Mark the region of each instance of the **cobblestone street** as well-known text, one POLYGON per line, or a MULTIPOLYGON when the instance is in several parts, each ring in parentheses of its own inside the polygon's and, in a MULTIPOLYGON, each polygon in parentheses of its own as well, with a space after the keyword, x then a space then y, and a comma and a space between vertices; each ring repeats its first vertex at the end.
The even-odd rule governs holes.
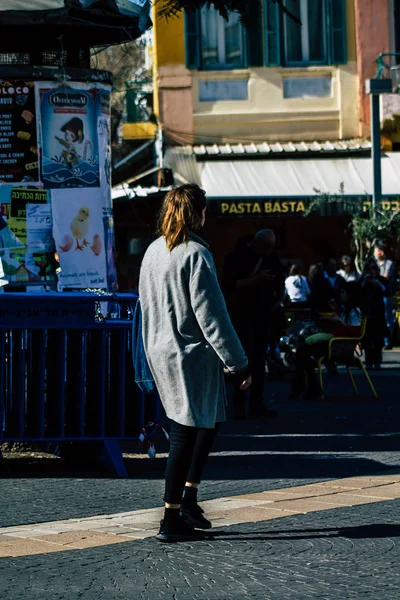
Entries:
POLYGON ((207 541, 163 546, 152 539, 161 513, 161 502, 167 446, 161 436, 156 438, 157 460, 149 461, 138 443, 124 448, 130 475, 128 479, 114 479, 102 471, 70 470, 62 460, 48 456, 39 460, 36 455, 7 455, 3 462, 0 495, 2 502, 0 538, 0 595, 8 600, 50 598, 71 600, 97 598, 108 600, 133 597, 142 599, 229 598, 294 599, 400 598, 399 538, 400 452, 397 353, 385 353, 385 369, 373 376, 381 398, 376 402, 366 395, 354 400, 344 371, 337 377, 327 377, 326 401, 322 405, 288 402, 289 381, 269 382, 267 387, 269 402, 279 412, 277 418, 226 422, 208 464, 200 499, 215 528, 207 541))
POLYGON ((0 600, 400 600, 400 0, 0 0, 0 600))

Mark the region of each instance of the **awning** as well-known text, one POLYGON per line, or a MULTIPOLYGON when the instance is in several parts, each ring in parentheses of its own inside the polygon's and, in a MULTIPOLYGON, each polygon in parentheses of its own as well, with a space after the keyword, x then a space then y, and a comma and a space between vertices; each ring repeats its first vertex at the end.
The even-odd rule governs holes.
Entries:
MULTIPOLYGON (((309 198, 320 193, 339 194, 342 185, 344 195, 360 197, 373 194, 373 167, 371 158, 357 157, 294 159, 259 159, 205 160, 199 161, 193 153, 185 148, 171 148, 166 152, 165 166, 172 169, 176 184, 189 183, 196 183, 206 190, 209 199, 282 198, 309 198)), ((400 196, 400 153, 388 153, 382 156, 382 196, 400 196)))
POLYGON ((128 42, 139 37, 151 24, 150 16, 151 4, 150 0, 0 0, 0 15, 2 27, 2 35, 0 41, 0 52, 5 53, 21 53, 42 50, 53 50, 62 47, 67 50, 72 47, 81 48, 128 42))
POLYGON ((113 14, 125 15, 129 17, 138 17, 145 13, 149 16, 149 11, 150 3, 146 0, 0 0, 0 13, 9 12, 24 11, 27 13, 41 11, 52 11, 73 8, 90 9, 98 11, 102 10, 106 10, 113 14))

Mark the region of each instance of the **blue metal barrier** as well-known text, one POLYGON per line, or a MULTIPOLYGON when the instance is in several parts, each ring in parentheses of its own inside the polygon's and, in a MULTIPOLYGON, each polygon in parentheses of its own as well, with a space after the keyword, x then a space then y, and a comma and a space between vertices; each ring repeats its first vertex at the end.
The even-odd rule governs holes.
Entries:
POLYGON ((138 297, 130 294, 98 295, 85 293, 8 293, 0 295, 0 442, 100 442, 102 458, 119 477, 127 475, 119 445, 120 440, 137 440, 148 420, 156 420, 159 407, 158 398, 145 397, 134 381, 131 347, 132 323, 129 319, 138 297), (98 303, 114 303, 118 308, 119 318, 99 321, 98 303))

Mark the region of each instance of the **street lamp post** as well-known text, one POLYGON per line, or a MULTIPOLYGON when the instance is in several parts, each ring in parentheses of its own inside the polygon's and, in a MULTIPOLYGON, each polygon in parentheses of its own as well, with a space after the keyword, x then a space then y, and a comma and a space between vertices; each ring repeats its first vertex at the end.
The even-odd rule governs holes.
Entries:
POLYGON ((374 209, 382 203, 382 186, 381 163, 380 121, 380 95, 386 93, 392 93, 392 84, 390 79, 381 79, 376 78, 366 80, 366 93, 370 94, 371 120, 371 136, 372 152, 373 174, 373 192, 372 205, 374 209))

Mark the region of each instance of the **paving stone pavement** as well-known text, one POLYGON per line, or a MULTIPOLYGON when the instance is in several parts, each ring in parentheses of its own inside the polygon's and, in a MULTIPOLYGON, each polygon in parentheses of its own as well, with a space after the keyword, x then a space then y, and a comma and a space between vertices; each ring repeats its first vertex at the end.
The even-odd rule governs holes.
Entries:
MULTIPOLYGON (((0 559, 0 599, 9 600, 41 600, 46 597, 57 600, 137 598, 141 600, 232 599, 253 598, 278 600, 312 598, 339 600, 358 598, 400 600, 399 500, 379 500, 372 503, 293 515, 273 520, 237 524, 214 530, 218 533, 212 541, 164 546, 151 538, 102 546, 85 548, 83 542, 79 549, 43 554, 0 559)), ((268 383, 269 402, 280 412, 275 420, 231 421, 224 426, 208 465, 201 491, 201 499, 210 499, 256 493, 347 477, 370 475, 400 466, 400 403, 398 399, 399 373, 388 371, 372 375, 381 397, 377 403, 367 396, 352 400, 345 377, 326 378, 329 399, 322 405, 287 402, 288 382, 268 383)), ((159 507, 162 495, 165 458, 161 455, 154 461, 136 457, 137 447, 129 446, 124 449, 131 453, 127 460, 130 477, 125 480, 114 479, 101 472, 89 472, 83 468, 71 471, 61 461, 7 460, 0 479, 0 527, 5 527, 159 507)), ((156 447, 160 453, 167 450, 162 440, 157 440, 156 447)))
POLYGON ((57 600, 93 599, 116 600, 131 598, 146 600, 240 599, 249 598, 280 600, 301 600, 315 597, 321 600, 370 599, 398 600, 400 592, 399 500, 379 503, 379 511, 374 504, 292 516, 263 523, 251 523, 224 528, 214 540, 165 546, 150 538, 118 545, 44 555, 2 559, 0 563, 0 596, 9 600, 42 600, 45 596, 57 600))
MULTIPOLYGON (((392 471, 387 470, 370 476, 351 477, 257 493, 245 494, 205 501, 201 503, 206 515, 212 522, 214 528, 252 522, 260 522, 283 518, 291 514, 305 513, 342 507, 376 503, 400 498, 400 469, 392 471)), ((79 548, 86 548, 128 542, 133 538, 139 540, 156 535, 163 510, 161 506, 158 508, 96 516, 79 519, 56 520, 45 523, 29 524, 0 528, 0 557, 11 557, 64 551, 79 548)))
MULTIPOLYGON (((228 421, 221 429, 221 434, 217 439, 214 452, 207 466, 201 492, 202 498, 208 499, 279 488, 327 479, 372 473, 400 464, 400 404, 398 400, 399 370, 386 369, 373 377, 381 396, 377 402, 366 395, 355 401, 350 394, 346 375, 326 378, 328 400, 322 405, 288 402, 289 381, 267 382, 266 391, 270 403, 279 413, 277 418, 242 421, 228 421)), ((163 480, 166 459, 161 454, 154 462, 131 454, 127 461, 130 478, 120 481, 98 471, 89 471, 84 467, 72 470, 60 460, 43 461, 27 460, 19 467, 19 461, 7 460, 6 465, 0 468, 0 502, 3 509, 0 513, 0 527, 36 522, 136 510, 158 506, 163 493, 163 480), (10 497, 16 498, 15 502, 9 502, 10 497)), ((168 449, 165 442, 160 435, 155 440, 157 451, 161 453, 168 449)), ((139 444, 126 445, 125 450, 132 453, 142 451, 139 444)), ((386 353, 392 360, 396 353, 386 353)), ((357 381, 363 379, 358 373, 357 381)))

